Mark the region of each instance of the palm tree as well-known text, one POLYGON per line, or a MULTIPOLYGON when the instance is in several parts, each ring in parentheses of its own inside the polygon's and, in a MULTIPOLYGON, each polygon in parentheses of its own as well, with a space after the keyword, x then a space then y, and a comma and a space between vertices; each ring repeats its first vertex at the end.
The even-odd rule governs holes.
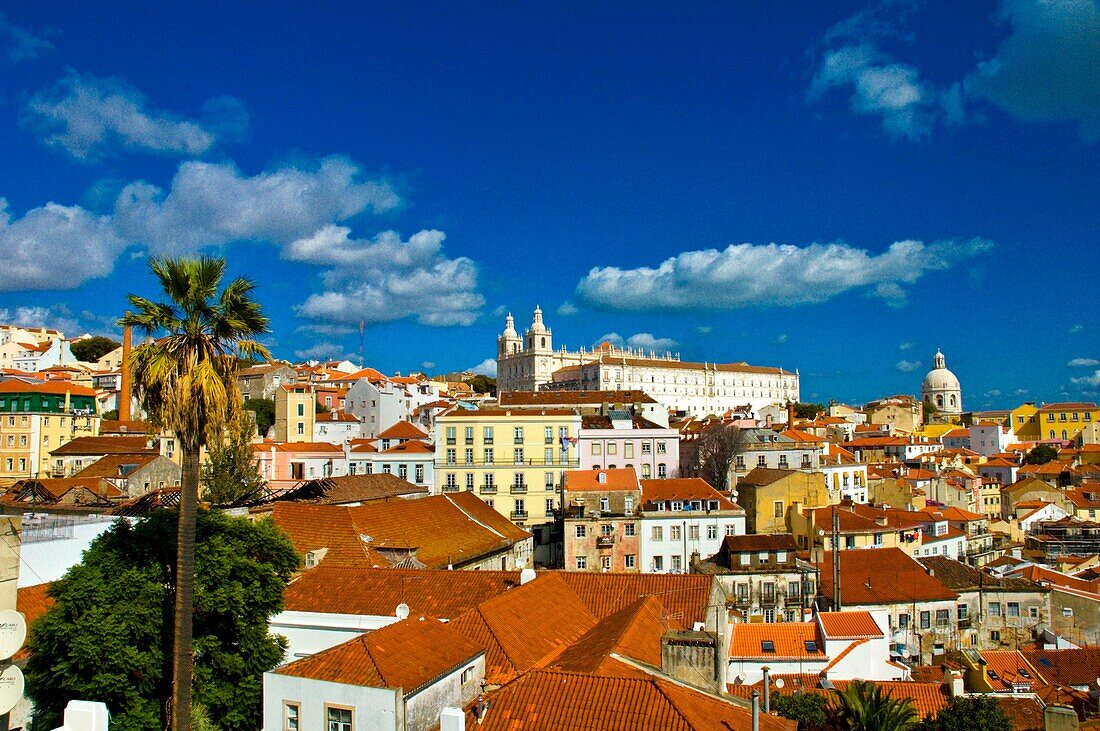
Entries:
POLYGON ((236 383, 238 356, 271 358, 264 347, 251 338, 268 331, 268 319, 251 296, 254 285, 246 279, 238 277, 218 292, 225 268, 225 259, 205 258, 154 259, 149 263, 169 301, 161 303, 131 294, 128 299, 137 312, 120 319, 120 325, 131 326, 156 339, 134 348, 129 363, 132 381, 153 429, 172 431, 181 446, 182 466, 178 526, 172 661, 172 694, 169 715, 171 731, 191 731, 192 630, 195 535, 201 448, 221 439, 225 427, 240 416, 241 400, 236 383))
POLYGON ((889 692, 884 693, 880 685, 857 680, 853 680, 844 691, 833 696, 830 701, 830 710, 835 728, 845 731, 905 731, 918 724, 919 718, 911 700, 892 697, 889 692))

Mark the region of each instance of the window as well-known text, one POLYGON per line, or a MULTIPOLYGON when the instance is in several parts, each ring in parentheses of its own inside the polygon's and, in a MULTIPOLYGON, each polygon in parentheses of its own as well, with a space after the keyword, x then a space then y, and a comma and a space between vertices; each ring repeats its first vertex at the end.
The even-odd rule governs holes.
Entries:
POLYGON ((554 440, 553 427, 548 426, 544 428, 544 444, 553 444, 554 440))
POLYGON ((681 526, 677 525, 671 525, 670 528, 670 540, 675 541, 681 540, 682 536, 681 526))
POLYGON ((297 407, 297 415, 300 416, 304 416, 304 404, 298 402, 297 407))
POLYGON ((725 532, 726 536, 736 536, 736 527, 733 523, 726 526, 726 530, 725 532))
POLYGON ((617 454, 617 443, 613 442, 609 442, 607 445, 607 449, 606 451, 608 455, 617 454))
POLYGON ((688 526, 688 536, 689 540, 699 540, 699 528, 698 524, 692 524, 688 526))
POLYGON ((1028 608, 1028 614, 1030 618, 1035 619, 1039 618, 1039 607, 1033 606, 1028 608))
MULTIPOLYGON (((389 463, 382 463, 382 469, 383 473, 388 474, 392 474, 392 465, 389 463)), ((312 473, 312 467, 311 469, 311 475, 312 473)))
POLYGON ((647 463, 642 463, 642 473, 641 477, 644 479, 648 479, 651 478, 651 466, 647 463))
MULTIPOLYGON (((446 473, 445 482, 445 487, 452 489, 457 489, 457 477, 455 473, 446 473)), ((370 463, 368 463, 368 467, 370 467, 370 463)))
POLYGON ((326 706, 327 731, 352 731, 353 727, 353 714, 352 709, 326 706))
POLYGON ((597 442, 591 442, 591 454, 597 456, 602 454, 602 447, 601 443, 597 442))
POLYGON ((1020 617, 1020 606, 1019 602, 1007 602, 1007 617, 1020 617))
POLYGON ((445 454, 446 464, 451 465, 456 464, 456 450, 452 448, 447 448, 445 454))
POLYGON ((737 455, 735 459, 735 465, 736 469, 741 470, 745 470, 745 461, 743 455, 737 455))
POLYGON ((657 441, 657 454, 667 454, 667 446, 666 442, 662 441, 657 441))
POLYGON ((472 465, 474 461, 474 452, 473 448, 466 448, 464 451, 464 463, 468 465, 472 465))
POLYGON ((601 569, 604 571, 611 571, 611 555, 600 556, 601 564, 601 569))
POLYGON ((494 443, 494 431, 493 427, 483 427, 483 443, 488 445, 494 443))
POLYGON ((989 615, 992 617, 1001 617, 1001 606, 1000 602, 989 602, 989 615))
POLYGON ((784 505, 783 501, 774 501, 773 506, 773 517, 778 518, 784 518, 784 505))
POLYGON ((718 535, 718 525, 711 524, 707 526, 707 539, 717 539, 718 535))
POLYGON ((525 489, 525 474, 517 471, 514 475, 513 485, 513 489, 520 490, 525 489))
POLYGON ((299 731, 299 725, 300 707, 298 703, 284 702, 284 731, 299 731))
POLYGON ((408 465, 403 463, 398 465, 398 475, 402 480, 407 480, 408 476, 408 465))
POLYGON ((624 497, 624 514, 632 514, 634 507, 634 499, 632 495, 628 495, 624 497))
POLYGON ((950 614, 948 609, 938 609, 936 612, 936 627, 945 627, 950 625, 950 614))
POLYGON ((796 599, 800 596, 801 592, 801 584, 797 581, 788 582, 788 588, 787 592, 790 599, 796 599))
POLYGON ((845 549, 856 549, 856 536, 845 536, 845 549))
POLYGON ((473 438, 474 428, 471 426, 464 427, 465 444, 473 444, 473 438))
POLYGON ((785 469, 788 467, 788 462, 787 455, 783 454, 784 455, 780 455, 778 463, 779 467, 785 469))
POLYGON ((583 556, 577 556, 576 559, 576 566, 577 570, 587 570, 587 557, 583 556))
POLYGON ((495 462, 494 455, 494 450, 491 448, 484 449, 483 460, 485 464, 492 464, 495 462))
POLYGON ((757 460, 757 466, 766 466, 766 459, 765 455, 758 455, 757 460))
POLYGON ((957 616, 960 621, 965 621, 968 616, 968 604, 957 604, 957 616))
POLYGON ((550 491, 554 489, 554 472, 545 472, 544 475, 544 486, 545 490, 550 491))
MULTIPOLYGON (((651 530, 651 540, 656 542, 663 541, 663 530, 662 526, 653 526, 651 530)), ((10 469, 10 459, 9 462, 9 471, 10 469)))
POLYGON ((624 567, 627 569, 634 569, 636 566, 636 556, 633 554, 628 554, 624 556, 624 567))
POLYGON ((514 436, 513 440, 514 444, 524 444, 524 428, 519 426, 516 427, 514 427, 514 436))
POLYGON ((663 556, 658 556, 653 557, 653 571, 659 572, 663 570, 663 556))
POLYGON ((816 641, 812 640, 807 640, 804 644, 806 653, 816 654, 818 651, 818 647, 816 641))
POLYGON ((931 613, 928 611, 921 611, 919 614, 920 629, 929 629, 931 625, 931 613))
POLYGON ((657 467, 657 474, 658 478, 663 479, 667 478, 667 467, 665 463, 659 463, 657 467))
POLYGON ((606 512, 610 511, 609 501, 609 497, 600 497, 599 502, 600 510, 606 512))
POLYGON ((474 482, 475 480, 474 473, 466 473, 465 478, 465 486, 466 490, 471 491, 474 489, 474 482))
POLYGON ((514 502, 513 514, 517 517, 526 517, 525 501, 521 498, 516 498, 514 502))
POLYGON ((761 652, 763 653, 774 654, 776 651, 774 641, 770 640, 761 640, 761 652))
POLYGON ((671 570, 674 572, 680 572, 682 569, 682 556, 678 555, 673 555, 671 558, 671 570))
POLYGON ((635 523, 629 522, 624 524, 624 536, 635 536, 635 523))
POLYGON ((908 629, 910 621, 910 617, 908 613, 899 613, 898 618, 898 627, 903 630, 908 629))
MULTIPOLYGON (((625 442, 623 454, 624 458, 634 458, 634 442, 625 442)), ((647 452, 646 446, 649 445, 643 445, 643 453, 647 452)))
MULTIPOLYGON (((641 454, 646 455, 651 454, 651 443, 647 442, 641 442, 641 454)), ((633 456, 628 454, 625 456, 633 456)))
POLYGON ((302 422, 297 422, 297 435, 304 435, 304 423, 302 422))
POLYGON ((473 680, 475 676, 475 666, 470 666, 463 670, 461 677, 461 683, 464 685, 473 680))
POLYGON ((521 465, 525 463, 524 452, 523 448, 518 447, 514 449, 514 464, 518 464, 521 465))
POLYGON ((1000 642, 1001 637, 1000 636, 1000 632, 996 630, 992 630, 990 633, 990 640, 993 642, 1000 642))

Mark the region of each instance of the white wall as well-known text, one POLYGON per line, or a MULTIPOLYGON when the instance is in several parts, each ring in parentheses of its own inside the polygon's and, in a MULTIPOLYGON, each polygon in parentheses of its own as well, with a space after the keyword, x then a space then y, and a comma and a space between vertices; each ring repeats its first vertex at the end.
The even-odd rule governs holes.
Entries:
POLYGON ((727 533, 728 526, 733 528, 732 535, 744 535, 746 530, 746 519, 744 514, 723 514, 682 511, 680 512, 644 513, 639 525, 639 570, 644 573, 668 573, 672 571, 672 556, 681 556, 681 571, 685 572, 689 570, 691 554, 697 551, 703 560, 717 553, 727 533), (656 543, 652 538, 654 526, 661 526, 662 540, 656 543), (681 538, 675 541, 670 538, 672 526, 680 526, 681 538), (712 539, 707 537, 707 525, 717 526, 717 536, 712 539), (659 572, 654 567, 654 556, 663 556, 663 566, 659 572), (698 526, 699 540, 690 539, 692 525, 698 526))
POLYGON ((398 621, 395 616, 360 615, 294 611, 284 611, 268 619, 271 633, 284 636, 289 642, 283 662, 288 662, 310 655, 346 642, 356 636, 388 625, 398 621))
POLYGON ((299 731, 327 731, 325 703, 353 708, 353 728, 358 731, 404 731, 403 706, 396 691, 391 690, 348 685, 275 674, 268 671, 263 677, 263 731, 284 731, 284 702, 297 702, 300 709, 299 731))
MULTIPOLYGON (((23 541, 20 548, 21 553, 18 586, 25 587, 51 582, 62 578, 67 570, 81 561, 85 550, 89 547, 92 541, 107 530, 117 518, 110 516, 92 516, 88 522, 78 522, 72 528, 70 537, 39 541, 23 541)), ((24 521, 24 536, 28 535, 27 526, 28 521, 24 521)), ((76 521, 87 520, 84 516, 79 516, 76 521)), ((50 516, 57 518, 64 518, 67 516, 50 516)))

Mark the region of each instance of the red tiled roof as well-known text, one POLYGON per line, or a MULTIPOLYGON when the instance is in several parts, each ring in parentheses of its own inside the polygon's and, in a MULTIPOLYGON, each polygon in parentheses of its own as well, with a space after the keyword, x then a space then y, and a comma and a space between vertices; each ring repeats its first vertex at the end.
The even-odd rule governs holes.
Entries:
POLYGON ((1080 411, 1091 410, 1097 410, 1099 407, 1094 402, 1063 402, 1047 404, 1038 409, 1039 412, 1062 411, 1071 411, 1076 410, 1080 411))
POLYGON ((120 454, 159 454, 158 448, 148 446, 148 439, 144 436, 87 436, 74 439, 58 447, 51 452, 51 456, 78 456, 120 454))
POLYGON ((67 381, 46 381, 29 384, 19 380, 7 380, 0 383, 0 394, 23 393, 49 394, 63 396, 67 393, 73 396, 95 396, 98 394, 94 389, 73 384, 67 381))
POLYGON ((842 611, 840 612, 822 612, 817 615, 826 638, 833 639, 883 638, 884 634, 869 612, 863 611, 842 611))
POLYGON ((1025 658, 1042 674, 1043 678, 1053 684, 1065 686, 1092 686, 1100 675, 1100 647, 1086 647, 1060 650, 1042 650, 1022 651, 1025 658))
POLYGON ((633 468, 617 468, 615 469, 585 470, 573 470, 565 472, 565 483, 564 488, 566 492, 599 491, 637 491, 641 489, 637 474, 633 468), (605 481, 601 482, 601 476, 605 481))
POLYGON ((709 609, 715 578, 699 574, 642 574, 563 571, 557 573, 573 590, 585 605, 595 616, 602 618, 627 606, 639 598, 647 596, 654 596, 659 598, 671 617, 685 627, 690 627, 696 622, 706 621, 714 613, 709 609))
POLYGON ((398 421, 377 435, 377 439, 418 439, 422 440, 427 438, 429 435, 411 423, 406 421, 398 421))
POLYGON ((378 688, 401 688, 406 696, 475 659, 484 652, 480 647, 456 630, 433 618, 418 617, 404 620, 364 634, 344 643, 275 669, 274 673, 342 684, 378 688))
POLYGON ((412 439, 394 445, 380 451, 384 454, 404 453, 413 454, 434 454, 435 449, 431 446, 419 440, 412 439))
POLYGON ((394 616, 397 604, 406 603, 414 612, 446 619, 453 619, 483 602, 519 585, 519 571, 443 571, 330 566, 323 563, 294 580, 285 588, 284 597, 286 609, 292 611, 383 616, 394 616))
POLYGON ((272 449, 280 452, 303 453, 342 453, 344 448, 340 445, 324 442, 265 442, 253 444, 252 448, 254 452, 266 452, 272 449))
POLYGON ((741 623, 733 625, 729 652, 731 660, 818 660, 822 661, 826 659, 823 647, 818 641, 818 631, 817 624, 813 622, 783 622, 781 623, 741 623), (766 651, 763 645, 770 641, 775 651, 766 651), (807 642, 815 642, 813 652, 807 648, 807 642))
MULTIPOLYGON (((697 731, 722 728, 732 731, 751 731, 751 710, 716 697, 657 677, 606 677, 539 669, 490 694, 490 708, 480 722, 469 715, 466 729, 481 731, 528 731, 552 729, 556 731, 635 731, 639 729, 659 729, 663 731, 697 731)), ((760 731, 796 731, 797 722, 761 713, 759 719, 760 731)))
POLYGON ((1039 672, 1029 664, 1021 652, 1017 650, 988 650, 978 653, 985 662, 987 674, 991 671, 996 673, 996 679, 990 674, 989 679, 994 690, 1012 690, 1014 685, 1026 685, 1031 690, 1036 690, 1042 685, 1046 685, 1045 681, 1039 672))
POLYGON ((97 460, 74 475, 75 478, 126 478, 136 470, 147 465, 159 457, 158 453, 131 455, 121 454, 109 454, 97 460))
POLYGON ((709 483, 698 477, 691 478, 645 479, 640 481, 642 492, 642 499, 645 504, 650 504, 660 501, 666 502, 700 500, 705 506, 706 501, 718 500, 720 510, 740 510, 742 509, 727 497, 713 488, 709 483))
POLYGON ((682 628, 680 624, 669 616, 661 601, 657 597, 649 596, 640 599, 601 620, 586 634, 562 653, 550 666, 565 671, 595 674, 613 674, 619 670, 608 665, 616 660, 610 657, 612 653, 631 658, 655 668, 661 668, 661 639, 666 630, 682 628))
MULTIPOLYGON (((842 551, 840 566, 842 603, 847 606, 867 606, 928 601, 955 600, 959 595, 927 573, 923 566, 897 548, 842 551)), ((827 552, 819 565, 821 594, 828 597, 832 595, 832 570, 833 552, 827 552)))

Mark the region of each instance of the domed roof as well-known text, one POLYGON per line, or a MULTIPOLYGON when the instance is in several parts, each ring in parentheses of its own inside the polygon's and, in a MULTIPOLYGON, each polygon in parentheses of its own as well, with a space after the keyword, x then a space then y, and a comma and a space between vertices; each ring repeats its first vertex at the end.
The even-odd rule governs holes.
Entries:
POLYGON ((926 392, 931 391, 960 390, 960 382, 953 372, 946 368, 945 358, 941 351, 937 351, 934 358, 934 368, 925 376, 922 386, 922 391, 926 392))

